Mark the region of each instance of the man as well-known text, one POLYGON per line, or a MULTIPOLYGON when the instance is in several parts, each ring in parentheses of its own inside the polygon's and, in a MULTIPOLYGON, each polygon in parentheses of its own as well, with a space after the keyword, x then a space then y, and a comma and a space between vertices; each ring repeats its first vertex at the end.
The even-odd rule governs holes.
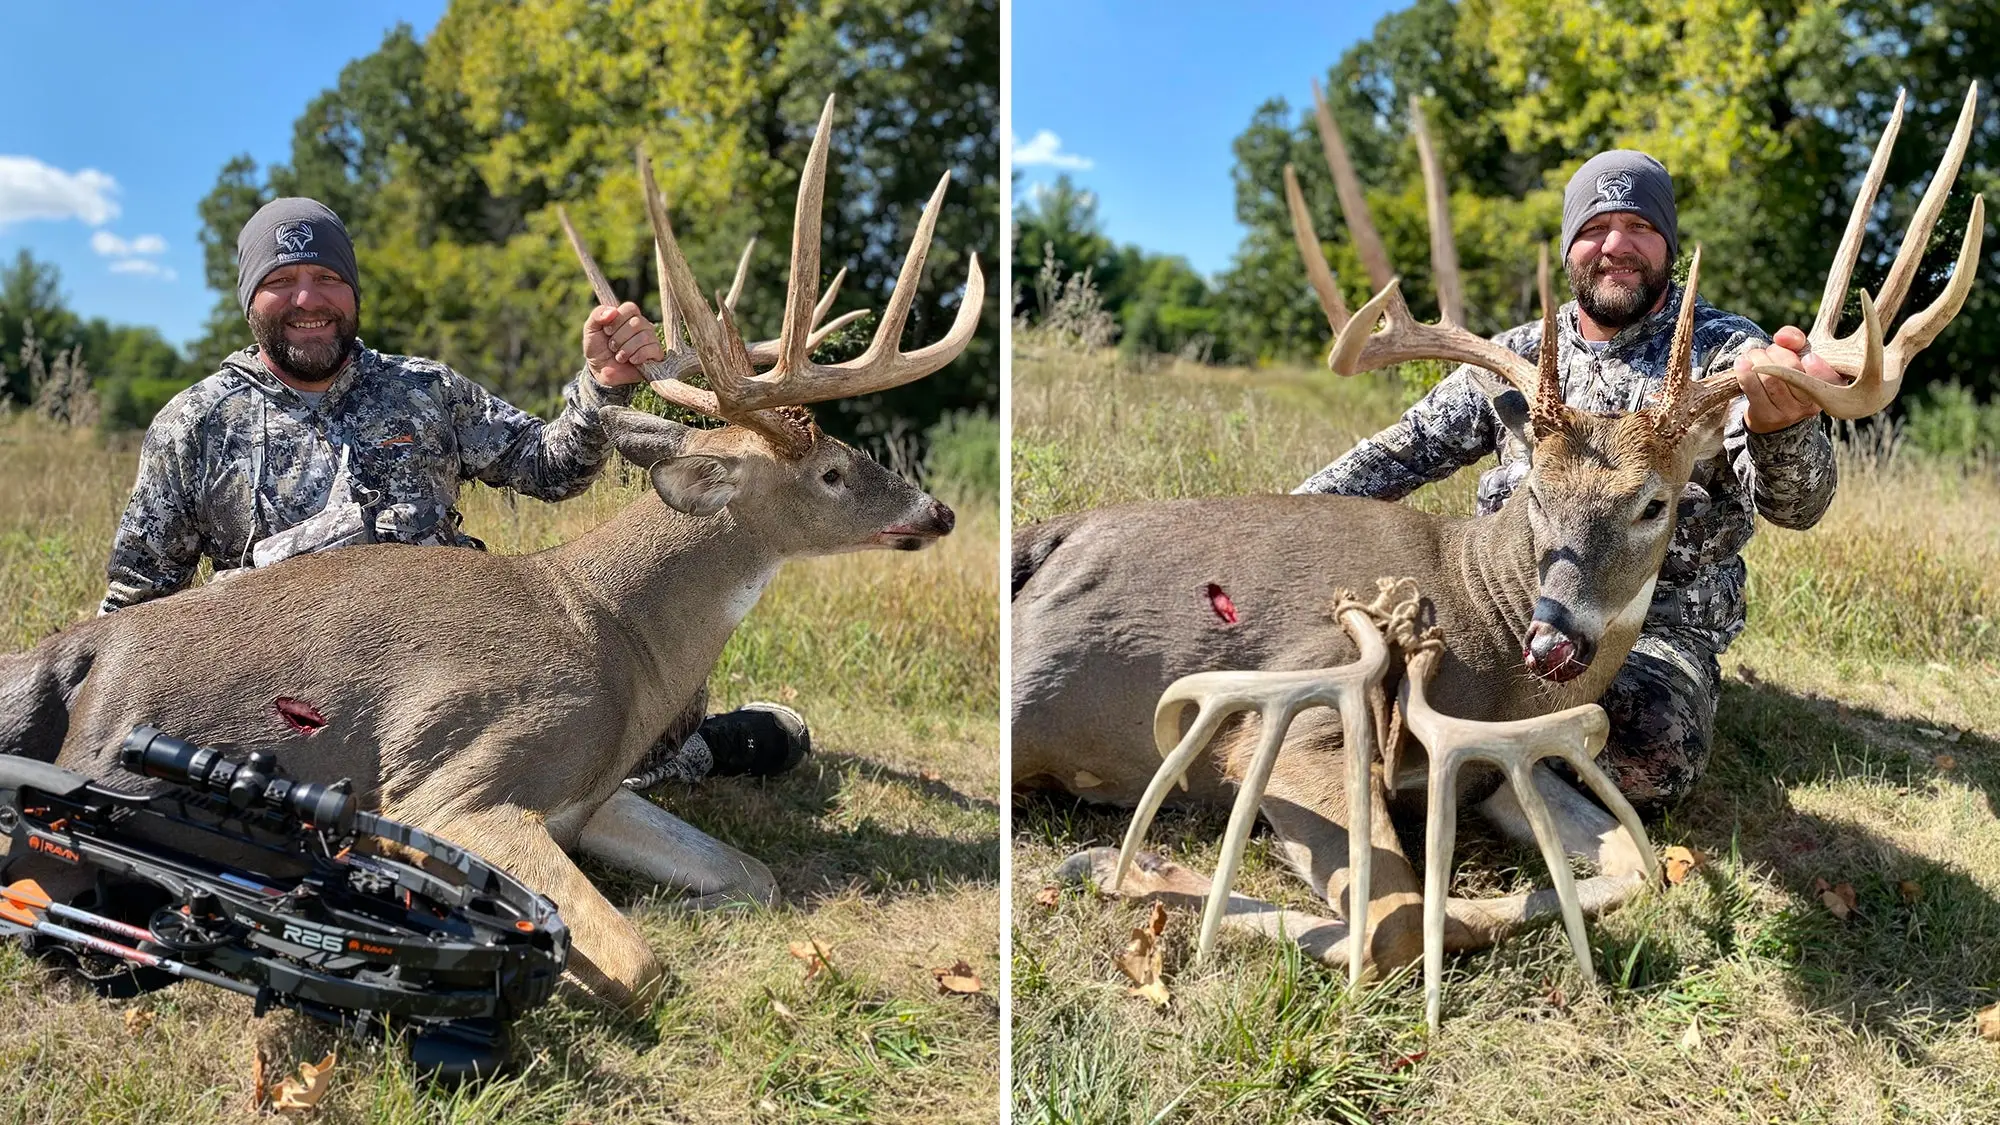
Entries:
MULTIPOLYGON (((583 326, 584 369, 566 386, 564 410, 553 423, 534 418, 435 360, 377 353, 358 340, 360 285, 353 245, 338 215, 314 199, 282 198, 263 206, 238 236, 238 298, 256 343, 226 358, 221 370, 172 398, 147 429, 133 494, 113 541, 103 614, 185 589, 205 555, 219 578, 309 552, 368 542, 484 548, 463 529, 457 501, 462 481, 476 480, 554 502, 581 493, 597 478, 611 447, 597 409, 629 402, 642 376, 640 365, 665 358, 654 329, 633 303, 594 309, 583 326)), ((775 774, 798 764, 810 746, 805 724, 790 709, 754 704, 742 711, 708 718, 692 737, 656 749, 637 787, 717 773, 775 774)))
MULTIPOLYGON (((1599 760, 1636 807, 1659 810, 1682 797, 1708 763, 1720 677, 1717 657, 1745 627, 1743 549, 1754 531, 1754 513, 1780 526, 1802 530, 1815 525, 1832 499, 1836 478, 1832 447, 1814 406, 1778 379, 1753 373, 1759 363, 1780 364, 1831 382, 1844 382, 1820 357, 1807 353, 1805 333, 1788 325, 1772 340, 1751 322, 1698 301, 1694 317, 1693 373, 1698 377, 1732 369, 1744 391, 1726 423, 1723 454, 1697 467, 1680 500, 1674 534, 1641 636, 1602 700, 1612 728, 1599 760)), ((1669 274, 1679 249, 1672 180, 1661 163, 1641 153, 1615 149, 1588 160, 1566 185, 1561 239, 1573 300, 1556 314, 1562 398, 1572 408, 1604 414, 1638 409, 1662 386, 1680 293, 1669 274)), ((1312 476, 1297 491, 1396 499, 1493 453, 1500 463, 1480 476, 1477 504, 1482 514, 1496 510, 1527 473, 1529 451, 1500 423, 1478 368, 1462 364, 1391 426, 1312 476)), ((1540 359, 1540 319, 1494 336, 1494 341, 1531 360, 1540 359)))

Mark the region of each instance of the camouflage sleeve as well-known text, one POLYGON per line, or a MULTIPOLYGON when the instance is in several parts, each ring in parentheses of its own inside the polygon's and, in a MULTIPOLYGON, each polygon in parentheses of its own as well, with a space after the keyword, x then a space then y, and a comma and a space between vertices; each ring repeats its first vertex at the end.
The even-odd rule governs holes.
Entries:
POLYGON ((192 479, 198 477, 199 451, 193 432, 177 416, 178 399, 148 429, 143 442, 134 489, 114 536, 108 567, 108 589, 98 608, 100 615, 176 592, 189 586, 200 560, 201 544, 192 479))
POLYGON ((564 390, 564 408, 556 419, 547 423, 509 404, 456 372, 447 373, 464 476, 549 501, 567 498, 585 490, 599 473, 610 451, 609 436, 598 416, 599 407, 629 404, 637 385, 602 387, 584 369, 564 390))
POLYGON ((1320 493, 1397 500, 1495 452, 1499 444, 1500 424, 1480 379, 1471 365, 1461 365, 1416 403, 1395 424, 1357 443, 1352 449, 1301 484, 1294 493, 1320 493))
MULTIPOLYGON (((1765 435, 1749 432, 1746 425, 1747 400, 1739 398, 1732 404, 1724 432, 1724 448, 1734 472, 1762 516, 1776 526, 1797 530, 1808 530, 1820 520, 1831 503, 1837 483, 1837 471, 1830 436, 1822 418, 1815 416, 1765 435)), ((1733 370, 1736 356, 1749 348, 1765 346, 1769 341, 1758 332, 1738 332, 1712 354, 1704 367, 1704 376, 1733 370)))

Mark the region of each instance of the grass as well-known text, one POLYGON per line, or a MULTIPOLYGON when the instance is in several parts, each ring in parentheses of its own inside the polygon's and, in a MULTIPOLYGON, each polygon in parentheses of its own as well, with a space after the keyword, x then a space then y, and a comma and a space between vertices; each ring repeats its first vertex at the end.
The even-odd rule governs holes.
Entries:
MULTIPOLYGON (((522 1069, 508 1078, 447 1091, 413 1079, 399 1052, 350 1042, 288 1013, 253 1021, 247 1000, 188 984, 126 1002, 106 1002, 0 943, 0 1123, 247 1121, 253 1046, 266 1046, 280 1069, 341 1049, 331 1092, 315 1119, 331 1122, 733 1122, 992 1121, 998 1100, 997 503, 960 503, 958 531, 922 555, 857 554, 788 565, 735 635, 710 683, 716 710, 759 697, 792 702, 811 720, 818 752, 796 773, 763 782, 728 779, 663 792, 662 803, 700 828, 766 861, 780 880, 784 904, 773 910, 688 914, 656 887, 602 868, 589 868, 613 901, 629 908, 668 967, 669 986, 650 1014, 633 1020, 565 994, 520 1024, 522 1069), (987 986, 976 996, 939 996, 930 971, 964 958, 987 986), (812 937, 830 949, 831 969, 809 982, 787 945, 812 937)), ((135 452, 18 420, 0 424, 0 651, 16 650, 95 609, 111 532, 130 488, 135 452)), ((557 506, 477 488, 465 497, 469 529, 502 552, 529 551, 571 538, 641 495, 637 474, 619 470, 584 496, 557 506)))
MULTIPOLYGON (((1443 1028, 1424 1035, 1420 986, 1406 978, 1352 997, 1343 976, 1269 943, 1227 934, 1208 963, 1192 964, 1194 915, 1174 913, 1164 936, 1168 1008, 1129 997, 1112 960, 1143 913, 1066 887, 1049 907, 1034 901, 1063 855, 1120 839, 1127 814, 1041 796, 1015 803, 1014 955, 1015 1115, 1016 1122, 1554 1122, 1963 1122, 2000 1120, 2000 1045, 1977 1036, 1973 1013, 2000 997, 2000 574, 2000 484, 1991 468, 1874 455, 1845 449, 1839 495, 1820 526, 1803 534, 1764 527, 1749 548, 1751 627, 1727 655, 1713 764, 1688 801, 1650 827, 1656 847, 1685 843, 1712 857, 1688 882, 1640 901, 1589 927, 1601 984, 1583 984, 1558 926, 1448 963, 1443 1028), (1856 887, 1860 908, 1848 922, 1833 918, 1813 888, 1819 878, 1856 887)), ((1125 369, 1109 358, 1039 348, 1030 339, 1014 364, 1015 524, 1119 500, 1286 490, 1413 402, 1417 389, 1393 375, 1344 381, 1322 370, 1125 369)), ((1502 893, 1542 879, 1535 856, 1482 836, 1468 820, 1455 893, 1502 893)), ((1149 835, 1152 847, 1200 870, 1213 870, 1224 820, 1216 815, 1163 813, 1149 835)), ((1315 903, 1257 836, 1240 882, 1243 892, 1309 909, 1315 903)), ((1430 511, 1469 512, 1473 472, 1412 497, 1430 511)))

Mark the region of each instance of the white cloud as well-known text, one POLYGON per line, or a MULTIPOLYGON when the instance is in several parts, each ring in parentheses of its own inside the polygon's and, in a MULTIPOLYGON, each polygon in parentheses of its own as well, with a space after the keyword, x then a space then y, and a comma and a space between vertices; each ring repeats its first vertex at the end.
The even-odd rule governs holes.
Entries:
POLYGON ((91 226, 100 226, 118 216, 120 209, 113 197, 119 189, 113 177, 92 168, 70 173, 25 156, 0 155, 0 226, 19 221, 77 219, 91 226))
POLYGON ((100 230, 94 233, 91 240, 92 249, 101 256, 125 258, 137 255, 152 255, 164 253, 168 246, 161 236, 149 234, 140 236, 129 242, 107 231, 100 230))
POLYGON ((154 261, 142 258, 125 258, 112 263, 109 268, 114 273, 123 273, 157 277, 166 282, 177 281, 177 272, 154 261))
POLYGON ((1037 132, 1025 145, 1016 137, 1011 137, 1012 162, 1016 166, 1046 166, 1068 170, 1089 170, 1095 163, 1089 158, 1061 151, 1061 140, 1055 133, 1045 129, 1037 132))

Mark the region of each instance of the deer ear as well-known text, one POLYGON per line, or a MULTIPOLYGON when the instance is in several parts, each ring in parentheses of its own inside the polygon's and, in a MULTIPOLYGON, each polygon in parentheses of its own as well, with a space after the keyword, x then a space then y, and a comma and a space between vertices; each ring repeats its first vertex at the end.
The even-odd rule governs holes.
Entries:
POLYGON ((604 406, 597 411, 600 422, 604 425, 613 446, 627 460, 640 467, 649 467, 680 455, 694 429, 641 410, 615 406, 604 406))
POLYGON ((727 505, 737 490, 740 478, 741 458, 699 454, 671 458, 654 465, 650 472, 652 484, 665 503, 677 511, 696 517, 713 515, 727 505))
POLYGON ((1532 449, 1534 444, 1529 405, 1524 395, 1518 390, 1510 387, 1491 396, 1490 401, 1501 424, 1515 439, 1523 449, 1532 449))

